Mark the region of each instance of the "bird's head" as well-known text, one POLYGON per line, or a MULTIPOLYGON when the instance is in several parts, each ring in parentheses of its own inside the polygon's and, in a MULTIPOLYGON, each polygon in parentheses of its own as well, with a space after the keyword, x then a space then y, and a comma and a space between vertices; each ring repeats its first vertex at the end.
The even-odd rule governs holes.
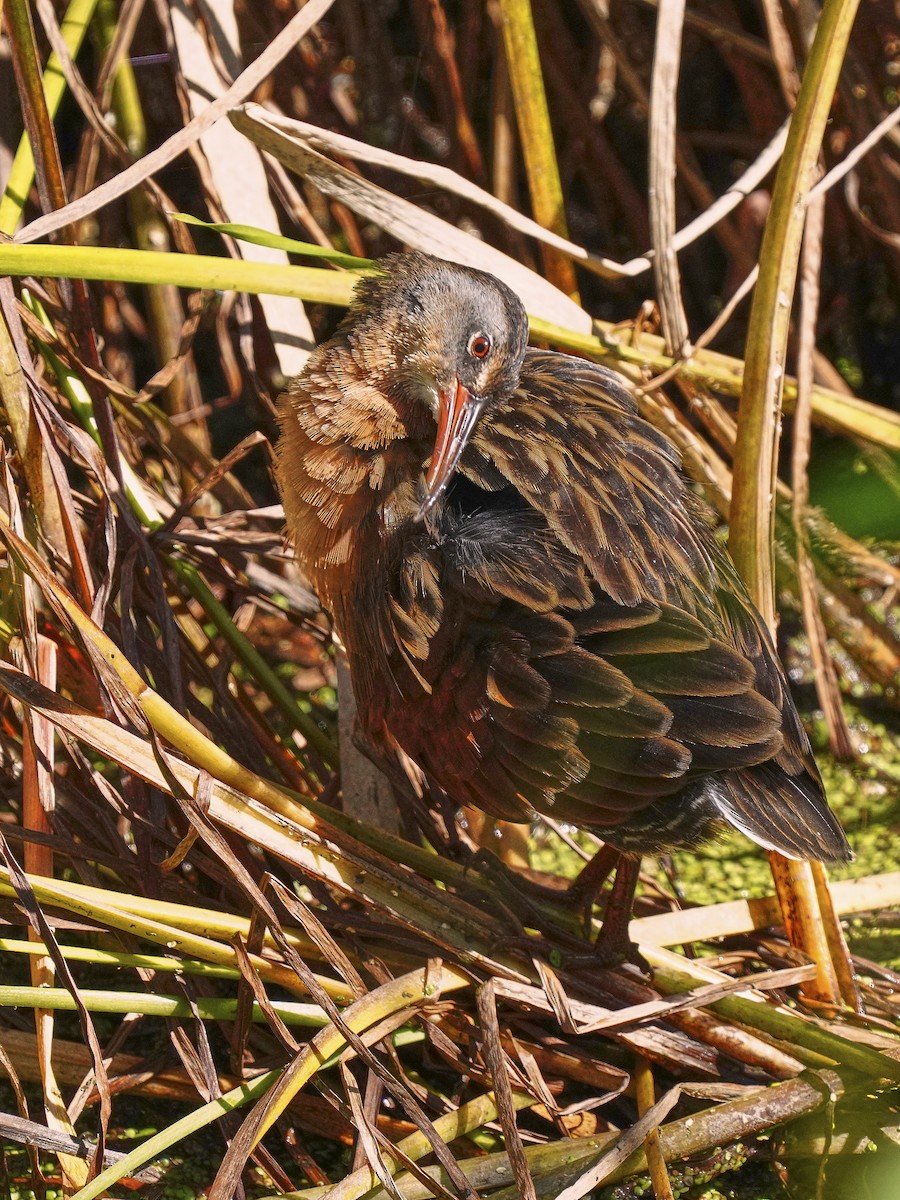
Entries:
POLYGON ((509 396, 518 385, 528 334, 527 316, 520 300, 505 284, 489 274, 419 253, 394 255, 378 264, 382 273, 361 283, 347 319, 347 334, 356 347, 367 354, 381 387, 402 410, 431 414, 436 426, 434 448, 425 479, 425 498, 417 517, 421 519, 436 503, 448 485, 483 412, 509 396))

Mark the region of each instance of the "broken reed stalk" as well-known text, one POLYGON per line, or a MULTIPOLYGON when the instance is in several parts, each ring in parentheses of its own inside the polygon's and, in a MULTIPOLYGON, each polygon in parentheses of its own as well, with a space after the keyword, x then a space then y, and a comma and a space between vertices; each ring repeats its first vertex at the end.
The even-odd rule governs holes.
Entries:
MULTIPOLYGON (((655 1200, 674 1200, 671 1180, 668 1172, 659 1129, 657 1127, 648 1134, 644 1144, 644 1152, 647 1162, 655 1200)), ((641 1057, 637 1059, 635 1066, 634 1081, 639 1116, 643 1116, 653 1107, 657 1098, 652 1066, 648 1060, 641 1057)))
MULTIPOLYGON (((803 1018, 784 1007, 765 1002, 761 996, 737 993, 710 1002, 709 1009, 730 1020, 778 1039, 785 1044, 808 1050, 842 1067, 850 1068, 863 1074, 900 1082, 900 1061, 869 1046, 838 1035, 811 1020, 803 1018)), ((688 961, 660 947, 642 947, 643 952, 653 968, 655 986, 665 994, 677 994, 694 989, 703 982, 714 982, 723 978, 719 973, 704 967, 701 960, 688 961)), ((752 983, 748 981, 748 993, 752 991, 752 983)))

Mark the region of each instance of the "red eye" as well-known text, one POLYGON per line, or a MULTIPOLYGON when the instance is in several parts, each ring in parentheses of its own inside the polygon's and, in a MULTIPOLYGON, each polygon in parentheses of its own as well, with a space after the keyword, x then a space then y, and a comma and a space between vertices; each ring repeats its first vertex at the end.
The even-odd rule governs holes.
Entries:
POLYGON ((478 359, 482 359, 486 358, 492 347, 492 342, 489 336, 482 334, 474 334, 470 340, 468 346, 468 350, 471 355, 478 359))

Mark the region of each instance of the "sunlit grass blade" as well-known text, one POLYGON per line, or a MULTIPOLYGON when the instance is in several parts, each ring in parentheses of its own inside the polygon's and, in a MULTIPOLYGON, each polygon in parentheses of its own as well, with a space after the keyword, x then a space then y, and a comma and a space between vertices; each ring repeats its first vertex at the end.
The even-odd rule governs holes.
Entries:
POLYGON ((372 260, 356 257, 331 248, 290 238, 248 225, 238 223, 216 222, 208 222, 189 214, 178 212, 168 214, 174 219, 196 226, 233 237, 238 240, 269 248, 282 250, 305 257, 322 259, 334 265, 355 269, 372 269, 372 260))

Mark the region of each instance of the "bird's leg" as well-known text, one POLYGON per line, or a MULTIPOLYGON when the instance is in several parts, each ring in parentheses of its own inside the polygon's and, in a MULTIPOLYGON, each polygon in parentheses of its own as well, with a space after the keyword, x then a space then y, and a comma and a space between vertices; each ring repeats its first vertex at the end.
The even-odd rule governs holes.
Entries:
POLYGON ((595 957, 603 967, 623 961, 633 962, 644 972, 649 973, 649 967, 638 952, 629 935, 629 928, 640 869, 640 859, 620 854, 613 883, 607 899, 602 925, 595 944, 595 957))
POLYGON ((582 869, 576 877, 571 886, 571 891, 580 898, 584 896, 590 896, 593 900, 604 883, 621 858, 621 852, 606 842, 582 869))
POLYGON ((570 895, 584 905, 586 920, 590 920, 591 910, 601 888, 611 873, 615 871, 614 880, 607 896, 601 928, 590 957, 592 964, 607 967, 626 961, 634 963, 646 974, 650 973, 649 967, 629 938, 629 927, 640 869, 640 859, 624 854, 607 843, 582 870, 571 886, 570 895))
POLYGON ((586 928, 589 928, 592 910, 602 887, 613 870, 618 866, 622 856, 616 848, 606 843, 581 870, 571 885, 569 895, 574 903, 580 903, 586 928))

